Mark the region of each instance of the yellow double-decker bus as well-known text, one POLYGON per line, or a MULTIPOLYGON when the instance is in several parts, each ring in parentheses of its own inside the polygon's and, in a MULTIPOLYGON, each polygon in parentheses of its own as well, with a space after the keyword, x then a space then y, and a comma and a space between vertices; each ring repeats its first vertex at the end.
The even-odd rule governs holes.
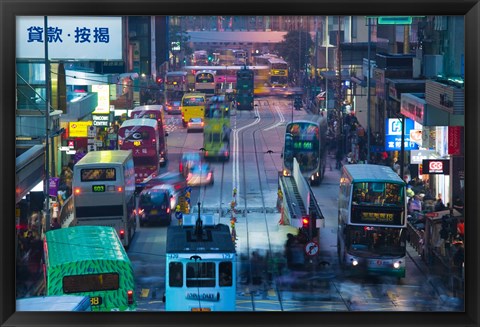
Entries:
POLYGON ((206 95, 203 93, 186 93, 182 98, 181 105, 181 109, 182 123, 184 127, 187 127, 188 121, 192 118, 203 118, 204 116, 206 101, 206 95))
POLYGON ((272 54, 267 54, 255 57, 254 56, 255 65, 264 65, 268 66, 269 77, 268 78, 268 85, 271 87, 280 87, 284 88, 288 86, 288 63, 282 58, 272 54))

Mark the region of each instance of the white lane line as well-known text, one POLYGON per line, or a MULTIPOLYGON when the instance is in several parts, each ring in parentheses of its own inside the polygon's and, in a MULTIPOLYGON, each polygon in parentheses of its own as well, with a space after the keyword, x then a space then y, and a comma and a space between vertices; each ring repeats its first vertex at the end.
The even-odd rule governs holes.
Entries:
POLYGON ((237 151, 239 147, 238 143, 239 143, 238 135, 239 131, 240 131, 254 125, 259 123, 261 119, 259 114, 258 107, 256 105, 255 110, 256 120, 249 124, 237 129, 236 126, 236 119, 235 121, 235 125, 233 135, 234 140, 233 153, 232 177, 233 178, 232 183, 233 183, 233 187, 237 189, 237 194, 240 194, 239 173, 239 157, 237 151))

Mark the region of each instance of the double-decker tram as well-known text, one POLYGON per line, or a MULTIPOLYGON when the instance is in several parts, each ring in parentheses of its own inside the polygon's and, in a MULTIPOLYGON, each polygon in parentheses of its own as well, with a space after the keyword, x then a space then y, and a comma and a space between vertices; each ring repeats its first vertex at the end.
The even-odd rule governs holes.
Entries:
POLYGON ((235 311, 236 305, 236 264, 237 260, 235 246, 228 226, 224 224, 214 224, 214 215, 202 215, 184 215, 183 226, 169 226, 167 232, 166 250, 165 299, 165 311, 235 311))
POLYGON ((195 92, 205 93, 208 97, 218 93, 216 79, 216 72, 212 70, 200 70, 195 73, 195 92))
POLYGON ((400 278, 405 277, 406 267, 406 186, 404 181, 389 167, 381 165, 362 164, 343 165, 340 186, 338 205, 338 221, 337 248, 340 265, 349 272, 364 274, 392 275, 400 278))
POLYGON ((136 229, 135 212, 135 178, 134 163, 131 151, 120 150, 89 151, 85 156, 74 165, 72 184, 74 209, 74 216, 76 225, 92 225, 113 227, 117 232, 123 245, 128 248, 132 240, 136 229))
POLYGON ((230 136, 231 132, 230 117, 230 102, 225 95, 221 95, 217 96, 214 96, 206 103, 204 121, 205 122, 204 129, 204 155, 205 159, 221 159, 227 161, 230 157, 230 136))
POLYGON ((253 110, 254 106, 254 70, 245 68, 237 71, 236 97, 235 102, 236 100, 236 109, 241 110, 253 110))
POLYGON ((311 185, 319 185, 325 175, 327 149, 326 146, 326 133, 327 125, 326 118, 320 116, 316 122, 303 120, 298 120, 287 124, 285 134, 283 154, 283 175, 288 176, 292 175, 293 169, 293 158, 296 158, 303 176, 308 179, 311 185))

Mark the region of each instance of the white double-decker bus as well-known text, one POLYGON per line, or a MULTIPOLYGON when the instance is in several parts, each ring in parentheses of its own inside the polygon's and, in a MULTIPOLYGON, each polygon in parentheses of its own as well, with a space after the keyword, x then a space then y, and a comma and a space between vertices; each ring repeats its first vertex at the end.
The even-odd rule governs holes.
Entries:
POLYGON ((351 164, 343 166, 339 194, 337 246, 340 265, 348 271, 363 274, 370 274, 393 275, 399 278, 405 277, 406 267, 406 200, 405 183, 391 168, 383 165, 359 164, 351 164))
POLYGON ((135 208, 135 175, 133 158, 131 150, 108 150, 104 151, 95 151, 87 153, 74 167, 72 184, 74 207, 74 217, 77 225, 88 225, 109 226, 115 228, 123 245, 128 248, 136 231, 135 208))

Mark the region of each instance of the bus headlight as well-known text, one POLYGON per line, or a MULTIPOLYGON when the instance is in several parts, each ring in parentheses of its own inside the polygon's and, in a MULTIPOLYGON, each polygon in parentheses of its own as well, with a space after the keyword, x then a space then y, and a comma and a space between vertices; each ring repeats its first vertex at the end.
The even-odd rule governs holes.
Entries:
POLYGON ((351 262, 353 266, 357 266, 359 263, 356 259, 352 259, 351 262))
POLYGON ((394 261, 393 267, 396 269, 400 268, 401 262, 402 261, 396 261, 395 263, 394 261))

